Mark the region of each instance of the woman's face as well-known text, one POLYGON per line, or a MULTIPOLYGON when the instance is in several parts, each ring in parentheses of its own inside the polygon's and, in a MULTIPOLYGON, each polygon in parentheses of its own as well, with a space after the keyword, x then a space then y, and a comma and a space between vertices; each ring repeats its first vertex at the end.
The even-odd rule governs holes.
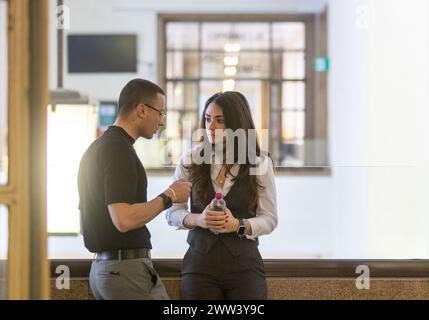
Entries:
POLYGON ((210 143, 215 144, 223 141, 223 130, 226 128, 225 125, 224 117, 222 109, 216 104, 213 102, 210 103, 205 112, 205 122, 206 132, 210 143))

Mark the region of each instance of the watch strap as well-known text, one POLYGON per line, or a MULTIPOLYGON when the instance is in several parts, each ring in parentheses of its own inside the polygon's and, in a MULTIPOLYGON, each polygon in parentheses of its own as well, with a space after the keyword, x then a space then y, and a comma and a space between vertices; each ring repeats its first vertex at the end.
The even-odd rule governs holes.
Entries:
POLYGON ((237 234, 241 237, 244 237, 245 233, 246 223, 245 225, 245 220, 242 218, 237 219, 239 220, 239 226, 237 230, 237 234))
POLYGON ((167 195, 164 193, 160 193, 162 194, 157 195, 162 198, 164 205, 164 209, 167 209, 171 207, 173 203, 172 204, 172 199, 167 195))

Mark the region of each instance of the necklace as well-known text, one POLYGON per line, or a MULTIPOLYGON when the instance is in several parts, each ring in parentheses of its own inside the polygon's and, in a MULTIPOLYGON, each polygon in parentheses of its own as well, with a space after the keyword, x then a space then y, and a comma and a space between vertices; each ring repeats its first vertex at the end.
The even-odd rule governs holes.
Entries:
POLYGON ((225 166, 222 166, 220 171, 216 179, 216 183, 217 182, 219 186, 223 187, 224 183, 225 183, 227 170, 225 166))

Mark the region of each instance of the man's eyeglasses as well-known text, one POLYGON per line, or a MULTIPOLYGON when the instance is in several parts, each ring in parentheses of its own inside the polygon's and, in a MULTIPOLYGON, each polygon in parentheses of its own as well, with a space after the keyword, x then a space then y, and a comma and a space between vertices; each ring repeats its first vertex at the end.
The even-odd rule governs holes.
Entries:
POLYGON ((141 103, 148 107, 156 111, 160 114, 161 120, 164 120, 166 116, 166 113, 162 111, 161 111, 154 107, 146 103, 141 103))

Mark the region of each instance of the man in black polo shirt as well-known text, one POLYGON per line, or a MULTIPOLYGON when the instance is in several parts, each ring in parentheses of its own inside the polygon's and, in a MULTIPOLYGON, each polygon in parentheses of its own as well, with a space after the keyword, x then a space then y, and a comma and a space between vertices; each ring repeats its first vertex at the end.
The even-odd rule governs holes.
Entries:
POLYGON ((114 125, 108 128, 103 136, 94 141, 82 157, 78 177, 78 183, 82 229, 86 248, 97 255, 92 264, 90 275, 90 286, 96 299, 169 299, 165 288, 153 266, 150 257, 151 241, 146 224, 175 202, 187 202, 192 184, 184 180, 173 183, 167 190, 151 201, 147 201, 147 180, 145 171, 133 147, 135 140, 140 137, 151 139, 154 133, 164 124, 165 112, 165 95, 162 89, 152 82, 141 79, 133 79, 123 88, 119 97, 118 116, 114 125))

